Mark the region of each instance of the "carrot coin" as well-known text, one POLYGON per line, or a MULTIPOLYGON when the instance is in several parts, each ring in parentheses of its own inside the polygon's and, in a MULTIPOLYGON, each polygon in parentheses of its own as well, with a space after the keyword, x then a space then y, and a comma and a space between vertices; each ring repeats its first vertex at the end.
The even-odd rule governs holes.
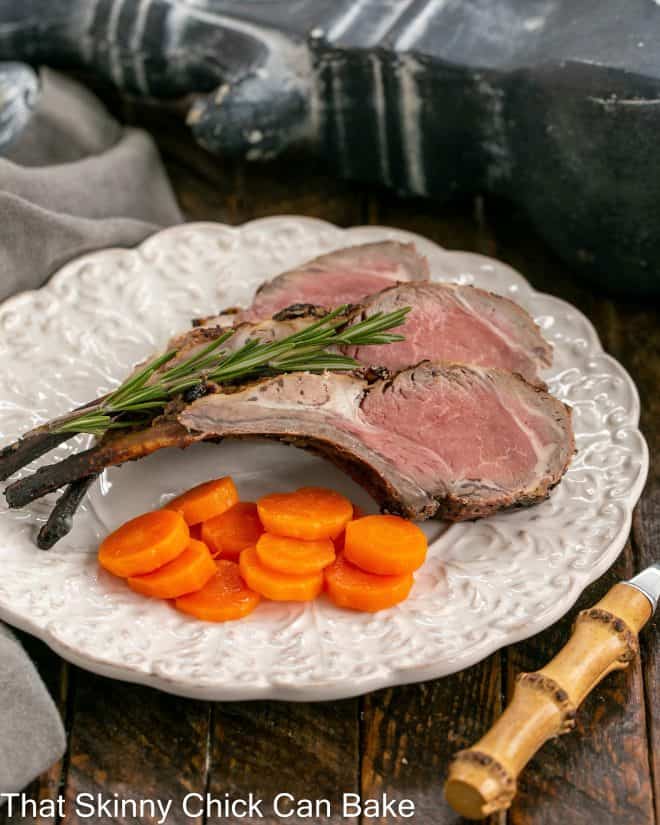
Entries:
MULTIPOLYGON (((334 541, 335 548, 337 552, 343 551, 344 547, 345 537, 345 528, 342 532, 334 541)), ((362 518, 368 514, 358 506, 354 504, 353 511, 353 515, 351 520, 362 518)))
POLYGON ((202 541, 202 523, 198 523, 189 527, 190 538, 195 540, 202 541))
POLYGON ((172 500, 165 505, 165 509, 180 512, 188 525, 194 525, 218 515, 226 511, 238 501, 238 494, 233 481, 229 476, 200 484, 172 500))
POLYGON ((345 559, 344 554, 340 554, 334 563, 324 571, 326 593, 336 606, 367 612, 374 612, 391 607, 405 600, 409 594, 413 583, 413 573, 398 575, 378 575, 362 571, 345 559))
POLYGON ((149 573, 173 560, 185 550, 189 540, 189 532, 187 524, 179 513, 167 510, 159 510, 141 515, 127 522, 112 533, 101 543, 98 556, 100 565, 114 575, 125 577, 149 573))
POLYGON ((130 577, 127 580, 129 587, 138 593, 155 598, 170 599, 200 590, 214 576, 216 569, 215 564, 208 548, 203 542, 191 539, 186 548, 177 558, 154 571, 145 575, 130 577))
POLYGON ((254 545, 264 531, 259 518, 256 504, 252 502, 237 502, 225 512, 204 522, 201 527, 202 540, 206 543, 214 556, 237 560, 241 551, 247 547, 254 545))
POLYGON ((222 559, 214 562, 215 573, 201 590, 176 598, 175 607, 179 610, 202 620, 212 622, 223 622, 242 618, 252 612, 260 601, 260 595, 247 587, 240 574, 237 562, 222 559))
POLYGON ((255 546, 242 551, 239 562, 241 573, 248 586, 265 597, 275 601, 310 601, 317 597, 323 588, 323 573, 315 573, 303 575, 297 575, 287 574, 269 569, 260 562, 255 546))
POLYGON ((347 498, 332 490, 316 487, 303 487, 291 493, 273 494, 262 497, 258 502, 259 516, 267 532, 278 535, 305 540, 315 540, 327 538, 333 539, 340 535, 346 524, 351 518, 353 513, 353 506, 347 498))
POLYGON ((381 575, 398 575, 412 572, 420 567, 425 560, 427 549, 427 540, 422 530, 412 522, 397 516, 389 515, 371 515, 351 522, 346 526, 344 550, 346 559, 364 571, 381 575))
POLYGON ((302 575, 318 573, 334 561, 335 557, 334 545, 330 539, 322 539, 314 541, 306 541, 264 533, 259 539, 256 545, 256 551, 259 561, 265 566, 272 570, 295 575, 302 575))

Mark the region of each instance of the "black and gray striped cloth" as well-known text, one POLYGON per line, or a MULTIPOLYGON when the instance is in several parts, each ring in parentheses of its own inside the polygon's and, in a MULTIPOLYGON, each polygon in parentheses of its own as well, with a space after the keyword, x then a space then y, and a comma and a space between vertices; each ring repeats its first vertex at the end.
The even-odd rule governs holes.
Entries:
MULTIPOLYGON (((0 160, 0 298, 42 285, 57 268, 77 255, 108 246, 133 246, 158 229, 183 220, 153 140, 143 131, 122 128, 87 90, 63 76, 44 69, 41 73, 40 99, 27 127, 0 160)), ((60 715, 39 676, 20 644, 6 628, 0 627, 0 794, 18 791, 60 757, 66 744, 60 715)), ((40 551, 35 550, 35 564, 40 551)))

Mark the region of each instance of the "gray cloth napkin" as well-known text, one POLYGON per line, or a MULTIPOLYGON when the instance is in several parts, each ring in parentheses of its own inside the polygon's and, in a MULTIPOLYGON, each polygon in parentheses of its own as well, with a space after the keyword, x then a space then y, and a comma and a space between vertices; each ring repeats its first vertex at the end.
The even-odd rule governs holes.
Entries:
POLYGON ((102 247, 135 245, 158 228, 178 223, 182 218, 152 139, 142 131, 122 128, 89 92, 71 80, 48 70, 43 70, 41 98, 31 120, 17 141, 0 160, 0 299, 22 290, 35 288, 43 284, 54 271, 73 257, 102 247))
MULTIPOLYGON (((36 111, 15 145, 0 160, 0 298, 42 285, 54 271, 71 258, 104 246, 134 246, 158 228, 180 222, 182 218, 152 139, 142 131, 122 128, 89 92, 72 81, 47 69, 41 72, 42 91, 36 111)), ((64 731, 59 713, 26 653, 10 632, 0 626, 0 793, 16 792, 62 756, 65 745, 64 731)))
POLYGON ((5 627, 0 626, 0 793, 14 793, 19 791, 35 777, 50 767, 64 752, 66 740, 62 721, 50 695, 40 678, 34 666, 21 646, 5 627))

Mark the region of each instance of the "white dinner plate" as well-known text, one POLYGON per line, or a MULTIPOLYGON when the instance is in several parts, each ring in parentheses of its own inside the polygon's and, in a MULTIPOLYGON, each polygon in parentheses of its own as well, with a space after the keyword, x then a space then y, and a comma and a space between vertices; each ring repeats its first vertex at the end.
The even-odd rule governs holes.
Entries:
MULTIPOLYGON (((210 625, 183 615, 166 603, 141 597, 96 566, 98 540, 126 519, 161 504, 168 496, 209 478, 231 473, 244 499, 305 484, 321 484, 341 490, 364 508, 375 509, 367 494, 333 466, 296 448, 262 441, 197 445, 185 451, 168 450, 106 473, 79 512, 72 533, 48 552, 37 550, 33 539, 56 499, 53 495, 16 512, 0 503, 0 618, 43 639, 63 657, 91 671, 193 697, 228 700, 263 698, 318 700, 351 696, 382 687, 442 676, 469 666, 500 647, 537 633, 566 613, 584 588, 611 566, 624 544, 648 468, 648 450, 638 429, 639 399, 631 378, 602 348, 590 322, 575 308, 557 298, 534 291, 517 271, 480 255, 445 250, 423 238, 394 228, 362 227, 344 230, 310 218, 276 217, 233 228, 217 224, 189 224, 163 231, 133 250, 108 249, 70 262, 41 290, 20 294, 0 306, 0 434, 5 443, 29 428, 109 390, 125 377, 132 365, 163 345, 171 334, 186 327, 190 318, 249 301, 256 286, 267 278, 333 248, 386 238, 413 240, 429 260, 434 279, 476 284, 514 299, 530 311, 555 350, 554 366, 544 375, 553 393, 572 406, 578 453, 565 477, 547 501, 531 508, 448 527, 437 521, 424 524, 431 549, 407 602, 372 616, 335 608, 323 597, 308 605, 263 602, 246 620, 210 625)), ((45 457, 49 460, 81 445, 74 442, 45 457)))

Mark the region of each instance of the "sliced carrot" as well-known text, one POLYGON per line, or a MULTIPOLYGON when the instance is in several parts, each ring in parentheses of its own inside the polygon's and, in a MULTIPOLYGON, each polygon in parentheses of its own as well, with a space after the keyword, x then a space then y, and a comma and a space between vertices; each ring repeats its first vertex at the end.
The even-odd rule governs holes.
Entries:
POLYGON ((425 560, 427 549, 427 540, 422 530, 412 522, 397 516, 389 515, 371 515, 348 523, 346 530, 344 551, 346 559, 364 571, 381 575, 398 575, 412 572, 420 567, 425 560))
POLYGON ((171 599, 200 590, 214 575, 216 571, 215 564, 208 548, 203 542, 191 539, 186 548, 177 558, 154 571, 144 575, 130 577, 126 580, 130 588, 137 592, 150 597, 165 599, 171 599))
POLYGON ((259 516, 267 532, 278 535, 307 540, 315 540, 327 538, 333 539, 339 536, 347 522, 352 518, 353 506, 347 498, 334 491, 316 487, 305 487, 291 493, 273 494, 262 497, 258 503, 259 516))
POLYGON ((185 550, 189 540, 189 532, 187 524, 179 513, 167 510, 160 510, 141 515, 127 522, 108 536, 100 545, 98 558, 101 566, 115 575, 125 577, 149 573, 173 560, 185 550))
POLYGON ((362 571, 345 559, 344 554, 340 554, 334 563, 324 571, 326 590, 331 601, 337 606, 367 612, 374 612, 391 607, 405 600, 409 594, 413 583, 413 573, 398 575, 378 575, 362 571))
POLYGON ((238 501, 238 493, 231 477, 224 477, 203 483, 187 491, 166 504, 165 509, 177 511, 181 513, 187 524, 192 525, 199 523, 225 512, 238 501))
POLYGON ((310 601, 317 597, 323 589, 323 573, 315 573, 303 575, 291 575, 269 569, 260 562, 255 546, 242 551, 239 562, 241 574, 249 587, 265 597, 275 601, 310 601))
MULTIPOLYGON (((343 551, 344 547, 345 539, 345 528, 340 535, 336 538, 334 542, 336 551, 343 551)), ((354 505, 353 510, 353 515, 352 520, 364 517, 368 514, 357 505, 354 505)))
POLYGON ((247 547, 254 545, 264 530, 259 518, 256 504, 252 502, 237 502, 225 512, 206 521, 202 524, 201 531, 202 540, 206 543, 214 556, 220 556, 237 561, 241 551, 247 547))
POLYGON ((190 538, 195 540, 202 541, 202 523, 198 523, 189 527, 190 538))
POLYGON ((264 533, 259 539, 256 545, 256 551, 259 561, 269 569, 287 574, 302 575, 318 573, 334 561, 335 557, 334 545, 330 539, 322 539, 314 541, 306 541, 264 533))
POLYGON ((239 619, 251 613, 260 601, 260 596, 245 585, 236 562, 222 559, 214 562, 215 574, 200 591, 176 598, 175 607, 181 611, 205 621, 220 622, 239 619))

